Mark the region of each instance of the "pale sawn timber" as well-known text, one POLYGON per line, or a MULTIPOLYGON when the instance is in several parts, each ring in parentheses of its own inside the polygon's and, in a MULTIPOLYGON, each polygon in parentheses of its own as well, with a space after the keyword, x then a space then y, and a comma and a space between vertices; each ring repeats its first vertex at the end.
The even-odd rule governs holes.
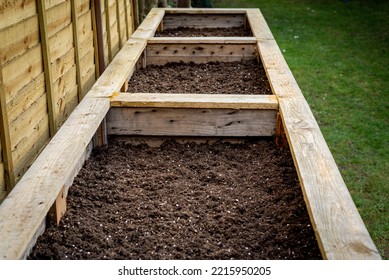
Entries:
MULTIPOLYGON (((356 208, 314 117, 264 20, 255 18, 261 14, 252 9, 224 10, 219 13, 246 13, 247 19, 257 41, 258 52, 271 84, 273 92, 278 98, 280 114, 295 163, 309 213, 323 257, 327 259, 380 259, 380 256, 356 208)), ((0 229, 2 240, 0 247, 0 258, 21 258, 41 222, 63 186, 63 179, 69 176, 69 171, 65 172, 60 161, 69 156, 70 164, 75 165, 78 160, 74 150, 81 152, 85 148, 100 120, 104 118, 104 111, 108 111, 110 101, 107 97, 114 97, 133 70, 133 53, 129 61, 119 53, 118 57, 121 57, 116 65, 119 69, 112 69, 107 76, 102 75, 102 81, 98 80, 90 94, 65 124, 64 131, 69 130, 70 135, 58 132, 59 136, 54 138, 31 168, 21 182, 31 188, 22 188, 19 183, 0 207, 0 223, 8 226, 0 229), (96 105, 92 108, 103 108, 96 117, 85 104, 89 102, 96 105), (71 127, 76 124, 88 127, 87 133, 79 130, 81 126, 71 127), (125 72, 120 70, 127 64, 131 64, 125 72), (11 223, 8 216, 16 211, 11 223), (94 124, 77 123, 83 120, 94 124), (31 203, 37 203, 37 207, 31 208, 31 203), (56 171, 57 164, 60 168, 58 175, 56 171), (78 139, 76 147, 73 139, 78 139), (70 141, 62 144, 61 141, 70 141), (62 152, 58 153, 58 147, 62 152)), ((197 13, 215 13, 216 10, 205 11, 193 9, 153 9, 148 17, 134 34, 136 38, 144 42, 137 45, 141 51, 135 54, 138 59, 146 44, 148 38, 152 37, 159 26, 165 13, 197 13)), ((68 162, 65 166, 70 169, 68 162)))

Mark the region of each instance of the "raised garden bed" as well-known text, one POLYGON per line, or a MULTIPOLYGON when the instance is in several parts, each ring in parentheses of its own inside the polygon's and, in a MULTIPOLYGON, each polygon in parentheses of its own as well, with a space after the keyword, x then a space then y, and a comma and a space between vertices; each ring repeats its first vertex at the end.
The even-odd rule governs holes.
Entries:
POLYGON ((140 135, 226 137, 268 136, 275 137, 277 143, 282 143, 285 135, 291 152, 310 219, 322 257, 326 259, 380 259, 379 255, 360 217, 311 111, 300 90, 259 10, 255 9, 222 10, 174 9, 153 9, 59 131, 6 199, 0 206, 0 235, 2 239, 0 245, 0 257, 10 259, 26 257, 45 223, 47 213, 58 222, 66 208, 66 196, 68 188, 90 152, 92 138, 96 144, 106 143, 107 134, 127 136, 140 135), (221 62, 234 62, 254 58, 262 62, 274 95, 258 95, 126 93, 128 81, 136 70, 153 65, 164 65, 170 62, 198 63, 221 62), (170 17, 195 18, 196 27, 207 27, 203 18, 206 14, 219 14, 222 20, 218 22, 222 28, 223 22, 236 25, 250 27, 254 37, 154 38, 156 30, 165 30, 170 17), (233 18, 238 20, 226 20, 226 15, 233 18))
MULTIPOLYGON (((146 144, 133 145, 131 137, 120 141, 111 138, 107 147, 97 149, 77 176, 68 196, 68 209, 59 226, 52 224, 39 239, 30 256, 31 259, 317 259, 321 256, 307 212, 290 152, 276 148, 272 139, 232 140, 232 143, 208 139, 196 144, 193 140, 180 139, 181 143, 171 139, 154 148, 146 144)), ((153 139, 141 139, 154 145, 153 139)))

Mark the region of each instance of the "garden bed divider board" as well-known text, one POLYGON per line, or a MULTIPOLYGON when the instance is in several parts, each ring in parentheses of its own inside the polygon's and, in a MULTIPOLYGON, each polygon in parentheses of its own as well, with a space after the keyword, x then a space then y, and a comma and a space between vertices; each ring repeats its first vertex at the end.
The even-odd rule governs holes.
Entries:
POLYGON ((99 126, 105 119, 112 104, 118 104, 128 97, 119 92, 135 70, 137 62, 142 56, 144 60, 146 46, 158 28, 163 30, 163 20, 165 15, 183 14, 245 14, 246 22, 250 27, 254 35, 256 48, 263 64, 278 104, 278 108, 295 164, 307 207, 323 258, 328 259, 380 259, 380 256, 356 208, 314 117, 282 55, 266 23, 258 9, 152 9, 152 10, 69 118, 57 133, 31 167, 0 206, 0 258, 9 259, 25 258, 35 241, 36 235, 45 219, 47 214, 64 187, 68 187, 87 156, 92 138, 99 126))

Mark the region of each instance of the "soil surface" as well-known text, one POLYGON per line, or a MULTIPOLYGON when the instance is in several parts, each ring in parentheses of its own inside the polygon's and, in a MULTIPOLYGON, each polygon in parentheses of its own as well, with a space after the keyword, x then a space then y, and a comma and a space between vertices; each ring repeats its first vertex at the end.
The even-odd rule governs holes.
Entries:
POLYGON ((128 92, 161 93, 197 93, 220 94, 272 94, 269 82, 264 69, 255 59, 250 60, 243 60, 239 62, 212 62, 204 64, 186 63, 169 63, 163 66, 151 65, 145 68, 137 70, 130 79, 128 92))
POLYGON ((217 142, 213 143, 179 143, 173 140, 168 140, 158 147, 150 147, 145 144, 135 145, 110 138, 110 146, 96 149, 80 172, 69 191, 68 200, 68 209, 59 226, 49 226, 37 243, 30 255, 29 259, 317 259, 321 257, 307 213, 291 156, 287 150, 274 149, 274 139, 259 139, 236 143, 217 142))
POLYGON ((168 29, 161 32, 156 32, 155 37, 249 37, 253 36, 250 29, 246 29, 242 27, 220 28, 197 28, 181 27, 172 29, 168 29))

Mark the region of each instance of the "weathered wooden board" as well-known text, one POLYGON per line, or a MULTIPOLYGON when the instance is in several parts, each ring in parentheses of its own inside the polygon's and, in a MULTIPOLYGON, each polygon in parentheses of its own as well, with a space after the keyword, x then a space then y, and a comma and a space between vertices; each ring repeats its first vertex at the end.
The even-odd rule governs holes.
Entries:
POLYGON ((247 9, 247 18, 250 27, 254 36, 258 39, 274 39, 272 34, 262 14, 259 9, 247 9))
MULTIPOLYGON (((300 181, 307 207, 323 257, 329 259, 380 259, 379 254, 367 230, 349 193, 336 164, 308 104, 302 94, 274 39, 260 39, 258 43, 258 49, 273 91, 278 97, 281 115, 286 133, 300 181)), ((265 37, 269 35, 265 33, 256 35, 265 37)))
POLYGON ((159 136, 218 136, 222 137, 237 136, 272 136, 275 134, 276 122, 276 110, 249 110, 227 109, 204 109, 152 108, 112 108, 107 115, 107 133, 117 135, 136 135, 159 136))
MULTIPOLYGON (((185 62, 204 63, 215 61, 226 62, 235 61, 239 61, 242 59, 256 58, 256 45, 250 43, 242 43, 230 41, 222 38, 219 42, 216 40, 202 40, 202 43, 197 43, 193 40, 185 40, 181 43, 168 43, 166 39, 164 40, 166 43, 159 43, 158 40, 149 40, 146 50, 146 60, 147 64, 163 65, 169 62, 177 62, 181 61, 185 62), (227 43, 222 42, 227 40, 227 43)), ((172 42, 177 42, 175 38, 172 42)))
POLYGON ((47 28, 48 36, 50 37, 62 30, 72 22, 71 9, 71 1, 67 0, 47 10, 46 14, 47 16, 47 28))
POLYGON ((32 0, 13 0, 11 1, 7 1, 3 4, 3 0, 0 6, 0 30, 7 27, 20 22, 33 16, 36 15, 37 11, 36 1, 32 0))
POLYGON ((0 164, 0 203, 4 200, 7 195, 7 192, 5 184, 4 175, 4 165, 2 161, 0 164))
POLYGON ((221 28, 244 27, 246 19, 244 13, 236 14, 172 14, 166 13, 163 19, 163 26, 164 30, 166 30, 180 27, 201 28, 214 28, 216 27, 221 28))
POLYGON ((8 105, 8 115, 10 123, 14 122, 17 118, 30 108, 40 97, 45 94, 45 83, 44 72, 39 75, 26 86, 21 90, 17 94, 8 105))
POLYGON ((11 62, 7 64, 3 67, 3 73, 4 91, 7 104, 9 104, 15 98, 16 98, 21 89, 27 85, 39 75, 43 72, 41 45, 39 44, 28 51, 22 55, 16 58, 11 62))
POLYGON ((51 37, 49 38, 50 54, 51 62, 66 54, 68 50, 72 49, 74 43, 73 38, 73 34, 72 25, 69 25, 51 37))
POLYGON ((0 206, 0 234, 1 238, 0 247, 0 259, 17 259, 25 257, 26 251, 29 247, 29 245, 38 229, 63 186, 67 186, 78 172, 77 167, 84 162, 86 149, 93 135, 109 109, 109 100, 101 98, 89 98, 85 97, 80 104, 70 117, 45 148, 31 167, 15 187, 13 191, 3 202, 0 206))
POLYGON ((148 15, 142 22, 141 24, 132 35, 131 38, 145 39, 153 37, 159 25, 163 18, 165 13, 163 9, 157 9, 153 8, 148 15))
POLYGON ((19 23, 7 28, 0 30, 0 64, 4 64, 10 61, 16 57, 21 55, 38 44, 39 42, 39 31, 38 16, 33 16, 19 23))
POLYGON ((110 97, 111 103, 111 107, 155 108, 183 108, 226 109, 257 109, 278 110, 278 102, 276 96, 272 95, 244 95, 208 94, 189 94, 147 93, 119 93, 110 97))

